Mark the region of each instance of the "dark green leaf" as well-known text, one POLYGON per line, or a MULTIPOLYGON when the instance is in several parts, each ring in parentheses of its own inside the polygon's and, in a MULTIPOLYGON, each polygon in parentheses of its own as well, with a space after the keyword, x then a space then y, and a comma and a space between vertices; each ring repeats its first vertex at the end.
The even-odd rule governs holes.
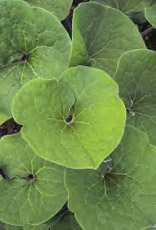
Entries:
POLYGON ((121 58, 118 64, 118 68, 114 78, 119 85, 120 95, 124 102, 127 109, 127 123, 132 125, 144 132, 149 136, 150 143, 156 145, 156 53, 152 51, 148 50, 130 51, 124 54, 121 58))
POLYGON ((20 133, 12 136, 3 137, 0 142, 0 168, 4 179, 0 181, 0 189, 1 193, 0 200, 0 219, 4 222, 12 225, 40 224, 46 221, 57 213, 62 206, 65 202, 67 198, 67 193, 64 186, 64 170, 63 168, 53 164, 45 161, 35 155, 33 151, 27 143, 21 138, 20 133))
POLYGON ((156 182, 155 178, 156 176, 156 148, 150 145, 146 134, 130 126, 126 128, 124 137, 120 145, 111 156, 112 160, 111 165, 108 165, 107 172, 103 174, 100 167, 98 171, 92 170, 75 170, 67 169, 66 172, 66 179, 65 179, 69 194, 69 207, 75 214, 80 225, 86 230, 96 230, 94 229, 102 230, 106 229, 117 230, 140 230, 150 226, 154 226, 156 214, 156 204, 155 200, 156 182))
POLYGON ((119 11, 115 9, 96 3, 84 3, 79 6, 75 11, 73 22, 73 32, 72 53, 70 63, 71 67, 80 64, 93 66, 102 69, 106 71, 111 75, 115 72, 117 65, 118 60, 121 55, 126 51, 133 49, 141 48, 145 48, 144 43, 136 27, 129 18, 119 11))
POLYGON ((102 4, 110 6, 114 8, 118 9, 127 14, 134 12, 143 11, 144 9, 144 8, 148 7, 152 4, 153 0, 92 0, 90 1, 97 2, 102 3, 102 4))
POLYGON ((150 7, 145 10, 145 15, 150 24, 155 28, 156 28, 156 4, 154 4, 154 5, 150 7))
POLYGON ((71 44, 71 42, 68 35, 58 20, 49 12, 43 9, 30 7, 26 2, 17 0, 1 0, 0 3, 0 47, 1 51, 0 60, 0 121, 2 122, 11 116, 10 106, 13 98, 22 85, 26 83, 26 82, 35 78, 47 78, 45 79, 59 78, 62 73, 68 66, 71 44))

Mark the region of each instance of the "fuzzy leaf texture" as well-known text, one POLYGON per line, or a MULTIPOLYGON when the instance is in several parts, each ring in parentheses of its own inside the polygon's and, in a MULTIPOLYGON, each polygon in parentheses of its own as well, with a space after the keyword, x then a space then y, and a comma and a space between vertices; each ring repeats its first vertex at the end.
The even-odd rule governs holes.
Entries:
POLYGON ((69 37, 65 30, 56 17, 55 17, 49 12, 43 9, 31 7, 26 2, 18 0, 0 0, 0 42, 1 46, 0 53, 0 121, 2 122, 11 116, 11 102, 16 93, 21 87, 24 84, 30 80, 37 78, 45 78, 47 79, 58 78, 68 66, 71 44, 69 37))
POLYGON ((67 194, 66 190, 64 186, 64 168, 53 164, 49 162, 47 162, 35 155, 33 151, 27 143, 22 139, 20 134, 15 134, 17 135, 7 136, 2 138, 0 142, 0 169, 3 170, 3 180, 0 181, 0 189, 1 193, 0 200, 0 219, 2 222, 14 225, 41 224, 46 221, 53 216, 58 212, 65 202, 67 198, 67 194))
POLYGON ((134 50, 126 53, 122 56, 118 64, 117 72, 115 74, 114 78, 118 84, 120 91, 120 95, 124 102, 127 110, 127 123, 146 133, 149 137, 150 143, 156 146, 156 54, 154 51, 146 50, 134 50))
POLYGON ((18 123, 23 124, 22 133, 23 138, 27 140, 37 154, 41 157, 55 163, 71 168, 97 168, 104 158, 110 154, 116 147, 119 143, 123 135, 125 123, 126 115, 124 104, 118 95, 118 87, 114 80, 104 72, 100 70, 88 67, 81 66, 68 69, 62 76, 62 81, 50 80, 34 80, 23 86, 14 99, 12 109, 14 118, 18 123))
POLYGON ((117 230, 136 230, 149 229, 149 226, 155 226, 156 222, 155 215, 156 217, 156 204, 155 200, 156 182, 155 178, 156 176, 156 149, 154 146, 150 146, 147 135, 133 127, 128 126, 125 131, 124 137, 119 146, 111 156, 109 161, 100 166, 98 170, 76 170, 66 169, 66 176, 65 183, 69 193, 69 208, 74 212, 79 223, 86 230, 93 230, 97 229, 100 230, 106 229, 117 230))
POLYGON ((117 64, 119 58, 124 52, 132 49, 145 48, 144 43, 136 27, 127 16, 126 16, 121 12, 115 9, 104 6, 98 3, 83 3, 78 6, 75 11, 73 21, 73 31, 72 52, 70 62, 70 66, 75 66, 80 64, 90 66, 96 67, 105 71, 112 76, 116 70, 117 64))

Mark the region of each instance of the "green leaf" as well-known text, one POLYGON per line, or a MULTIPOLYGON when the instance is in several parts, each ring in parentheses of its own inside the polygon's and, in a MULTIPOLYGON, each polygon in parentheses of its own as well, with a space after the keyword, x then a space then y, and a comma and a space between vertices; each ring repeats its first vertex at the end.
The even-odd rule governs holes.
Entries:
POLYGON ((153 0, 92 0, 90 1, 96 2, 103 3, 101 4, 107 5, 120 10, 121 11, 127 14, 129 14, 133 12, 143 11, 144 9, 144 8, 148 7, 152 4, 153 0))
POLYGON ((73 213, 69 212, 67 213, 63 216, 61 220, 54 225, 51 225, 51 226, 50 230, 82 230, 82 229, 77 222, 75 218, 73 213))
POLYGON ((3 171, 3 181, 0 182, 0 189, 1 193, 0 200, 0 220, 8 224, 15 225, 40 224, 46 221, 57 213, 62 206, 65 202, 67 198, 67 193, 64 186, 64 170, 63 168, 53 164, 45 161, 35 155, 33 151, 27 143, 21 138, 20 134, 15 134, 17 135, 7 136, 2 138, 0 142, 0 167, 3 171))
POLYGON ((72 53, 70 63, 71 67, 80 64, 93 66, 106 71, 111 75, 115 72, 117 65, 118 60, 121 55, 126 51, 133 49, 141 48, 145 48, 144 43, 136 27, 127 16, 115 9, 107 7, 97 3, 82 3, 75 11, 73 21, 73 32, 72 53))
MULTIPOLYGON (((5 224, 4 226, 4 230, 23 230, 23 227, 16 226, 5 224)), ((30 228, 30 230, 31 230, 31 229, 30 228)))
POLYGON ((43 8, 50 11, 61 20, 62 20, 68 15, 72 4, 72 0, 43 0, 45 1, 41 0, 25 0, 25 1, 34 6, 42 7, 43 8))
POLYGON ((120 91, 120 95, 124 102, 127 109, 127 123, 132 125, 144 132, 149 136, 150 143, 156 145, 156 54, 154 51, 146 50, 136 50, 138 51, 133 50, 126 53, 122 56, 118 64, 118 68, 114 78, 117 82, 119 86, 120 91))
POLYGON ((23 227, 15 226, 11 225, 7 225, 6 223, 5 228, 5 230, 51 230, 48 228, 50 227, 44 224, 40 225, 33 225, 35 226, 31 225, 27 225, 23 227))
POLYGON ((12 100, 16 93, 26 82, 35 78, 47 78, 45 79, 59 78, 62 73, 68 67, 71 44, 69 37, 65 30, 56 17, 55 17, 49 12, 43 9, 30 7, 26 2, 17 0, 0 0, 0 42, 1 46, 0 65, 0 120, 4 121, 4 116, 9 117, 11 116, 10 108, 12 100))
POLYGON ((154 5, 146 9, 145 10, 145 15, 150 24, 155 28, 156 28, 156 4, 154 4, 154 5))
POLYGON ((46 222, 45 224, 51 226, 49 225, 53 226, 51 225, 55 225, 60 221, 62 221, 60 220, 64 217, 62 216, 65 216, 66 213, 69 212, 67 205, 67 201, 61 209, 60 209, 58 213, 46 222))
POLYGON ((50 226, 50 230, 82 230, 82 229, 77 222, 73 213, 69 211, 68 206, 67 208, 67 203, 65 203, 65 204, 59 212, 52 218, 45 223, 46 224, 50 226))
POLYGON ((41 225, 37 225, 31 226, 33 225, 28 225, 22 228, 24 229, 21 230, 50 230, 50 227, 47 225, 43 224, 41 225))
POLYGON ((0 126, 2 124, 10 118, 10 117, 5 114, 1 113, 0 114, 0 126))
POLYGON ((6 230, 4 227, 4 225, 0 220, 0 230, 6 230))
POLYGON ((103 71, 93 68, 80 66, 69 69, 62 75, 62 81, 50 80, 34 80, 25 85, 17 94, 14 100, 12 108, 14 118, 19 123, 24 125, 22 132, 23 137, 28 141, 36 153, 41 157, 55 163, 63 165, 67 167, 80 169, 85 168, 97 168, 104 158, 110 154, 116 147, 119 143, 122 137, 124 129, 126 116, 124 106, 118 95, 118 87, 114 80, 103 71))
POLYGON ((144 229, 155 224, 156 208, 155 198, 156 184, 155 178, 156 174, 155 170, 156 166, 156 148, 149 145, 147 135, 133 127, 128 126, 126 129, 124 137, 120 145, 111 156, 112 160, 107 168, 107 172, 103 174, 100 167, 98 171, 92 170, 75 170, 67 169, 65 183, 68 189, 69 195, 69 208, 74 212, 79 223, 86 230, 96 230, 94 229, 102 230, 106 229, 117 230, 117 229, 124 230, 137 230, 144 229))

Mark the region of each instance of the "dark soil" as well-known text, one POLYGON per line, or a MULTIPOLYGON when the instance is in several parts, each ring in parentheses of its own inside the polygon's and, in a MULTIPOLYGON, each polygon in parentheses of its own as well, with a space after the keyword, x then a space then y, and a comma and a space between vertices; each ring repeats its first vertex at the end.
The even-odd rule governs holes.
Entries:
MULTIPOLYGON (((152 28, 150 24, 147 22, 143 23, 138 25, 139 30, 141 34, 148 49, 155 50, 156 50, 156 29, 152 28)), ((11 118, 3 124, 1 125, 0 126, 0 138, 5 135, 10 135, 19 132, 21 128, 21 125, 19 125, 11 118)), ((69 14, 66 19, 62 21, 63 26, 65 27, 70 36, 71 38, 72 36, 72 22, 73 12, 74 10, 80 3, 90 1, 88 0, 74 0, 69 14)))
POLYGON ((144 22, 146 23, 143 23, 139 25, 138 24, 139 30, 143 38, 147 48, 153 50, 155 50, 156 52, 156 29, 152 28, 152 27, 148 22, 144 22))
POLYGON ((10 119, 6 121, 6 122, 1 125, 0 126, 0 138, 5 135, 9 135, 19 132, 22 126, 16 123, 13 119, 13 118, 10 119))

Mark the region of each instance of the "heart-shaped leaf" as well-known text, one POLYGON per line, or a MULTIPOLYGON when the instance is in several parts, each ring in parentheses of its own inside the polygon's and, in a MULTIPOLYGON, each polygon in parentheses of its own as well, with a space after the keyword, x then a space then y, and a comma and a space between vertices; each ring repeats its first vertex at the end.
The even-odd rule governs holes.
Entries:
POLYGON ((35 155, 33 151, 27 143, 22 139, 20 133, 12 136, 3 137, 0 143, 0 173, 4 179, 0 183, 0 189, 1 193, 0 200, 0 220, 4 222, 13 225, 40 224, 44 222, 56 214, 66 201, 67 197, 67 193, 64 186, 64 169, 61 167, 53 164, 49 162, 47 162, 35 155))
POLYGON ((46 78, 50 79, 59 77, 68 66, 71 44, 69 37, 65 30, 57 19, 49 12, 43 9, 30 7, 26 2, 17 0, 0 0, 0 42, 1 46, 0 65, 0 119, 2 123, 5 119, 11 116, 10 106, 13 98, 16 93, 26 82, 35 78, 46 78))
POLYGON ((156 4, 154 4, 154 5, 150 7, 145 10, 145 15, 150 24, 155 28, 156 28, 156 4))
POLYGON ((153 0, 92 0, 90 1, 96 2, 103 3, 101 4, 107 5, 120 10, 127 14, 134 12, 143 11, 144 9, 144 8, 148 7, 152 4, 153 0))
POLYGON ((101 170, 101 166, 98 170, 75 170, 67 169, 65 182, 69 193, 69 207, 75 214, 81 226, 86 230, 96 230, 94 229, 102 230, 106 229, 117 230, 117 229, 124 230, 132 230, 146 229, 146 227, 155 226, 156 206, 155 198, 156 184, 155 176, 156 178, 156 148, 149 145, 147 135, 133 127, 127 127, 125 133, 124 137, 120 145, 111 156, 111 161, 107 163, 107 169, 105 173, 101 170))
POLYGON ((150 143, 156 145, 156 54, 154 51, 146 50, 134 50, 126 53, 122 56, 118 64, 118 68, 114 78, 119 85, 120 95, 124 102, 127 109, 127 123, 132 125, 146 133, 149 137, 150 143))
POLYGON ((114 80, 104 72, 97 69, 82 66, 72 68, 66 71, 65 72, 62 77, 62 81, 50 80, 34 80, 25 85, 17 94, 14 100, 12 108, 14 118, 19 123, 24 125, 22 132, 23 137, 28 141, 36 153, 41 157, 58 164, 64 165, 70 168, 97 168, 104 158, 110 154, 119 143, 123 134, 125 123, 125 108, 118 95, 118 87, 114 80))
POLYGON ((93 66, 102 69, 106 71, 111 75, 115 72, 117 66, 117 62, 119 58, 125 51, 133 49, 141 48, 145 48, 144 43, 136 27, 127 16, 115 9, 107 7, 97 3, 84 3, 79 6, 75 11, 73 22, 73 32, 72 53, 70 63, 71 67, 80 64, 93 66))
POLYGON ((61 20, 63 20, 68 14, 70 10, 72 4, 72 0, 25 0, 25 1, 34 6, 42 7, 43 8, 50 11, 61 20))

